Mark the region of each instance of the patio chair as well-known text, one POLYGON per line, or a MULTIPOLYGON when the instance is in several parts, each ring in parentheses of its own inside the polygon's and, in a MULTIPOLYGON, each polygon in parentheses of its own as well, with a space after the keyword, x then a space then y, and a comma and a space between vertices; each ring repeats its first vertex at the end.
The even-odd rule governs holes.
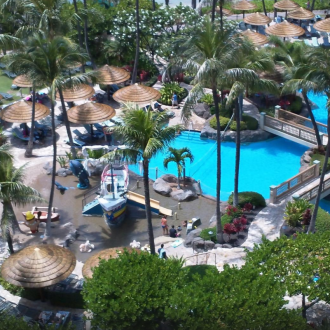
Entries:
MULTIPOLYGON (((74 143, 76 147, 81 148, 86 145, 86 143, 77 139, 73 139, 73 143, 74 143)), ((70 144, 69 140, 66 139, 66 140, 63 141, 67 144, 70 144)))
POLYGON ((6 68, 6 65, 4 63, 0 63, 0 68, 2 69, 6 68))
POLYGON ((5 100, 11 100, 13 97, 11 94, 2 92, 1 91, 0 95, 2 95, 5 100))
POLYGON ((78 138, 82 140, 86 140, 90 138, 90 135, 81 133, 78 129, 74 129, 76 130, 73 130, 73 132, 78 138))
POLYGON ((316 30, 312 24, 310 27, 310 28, 312 36, 314 36, 318 37, 320 35, 319 31, 316 30))
MULTIPOLYGON (((97 131, 93 131, 93 138, 97 138, 98 139, 104 137, 104 133, 102 132, 97 131)), ((91 134, 92 136, 91 126, 87 124, 85 124, 83 125, 86 130, 90 136, 91 134)))
POLYGON ((105 127, 100 124, 96 123, 97 124, 94 124, 95 129, 99 132, 102 132, 103 134, 103 127, 105 127))
POLYGON ((308 39, 304 39, 304 43, 308 46, 312 46, 311 45, 308 39))
POLYGON ((329 38, 327 37, 323 37, 322 40, 323 38, 323 42, 322 46, 326 47, 330 47, 329 38))
POLYGON ((51 127, 47 125, 38 123, 39 122, 35 121, 35 128, 41 130, 42 130, 46 133, 48 132, 46 131, 51 131, 51 127))
POLYGON ((312 37, 312 46, 314 47, 318 47, 319 45, 317 37, 312 37))
POLYGON ((244 31, 245 29, 246 31, 246 26, 244 22, 240 22, 238 25, 238 28, 244 31))
MULTIPOLYGON (((18 127, 16 127, 12 129, 12 134, 13 136, 18 138, 23 141, 29 141, 29 137, 24 137, 22 133, 18 127)), ((35 143, 36 138, 35 140, 35 136, 33 140, 35 143)))

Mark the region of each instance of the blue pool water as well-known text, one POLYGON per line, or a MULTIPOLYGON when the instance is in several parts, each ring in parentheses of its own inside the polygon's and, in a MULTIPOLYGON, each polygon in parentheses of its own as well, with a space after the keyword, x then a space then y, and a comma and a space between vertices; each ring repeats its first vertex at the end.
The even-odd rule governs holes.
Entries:
MULTIPOLYGON (((283 138, 275 138, 267 141, 244 144, 241 145, 240 177, 239 184, 239 191, 255 191, 261 193, 265 198, 269 198, 270 192, 269 187, 272 185, 277 185, 295 175, 299 172, 300 164, 300 157, 308 148, 283 138)), ((195 159, 191 165, 187 159, 186 168, 186 175, 201 181, 203 193, 214 196, 216 195, 216 142, 212 140, 199 139, 200 133, 194 132, 183 132, 171 145, 176 148, 189 147, 195 159)), ((232 142, 224 142, 222 145, 222 168, 221 191, 221 200, 227 200, 234 187, 235 153, 236 145, 232 142)), ((170 163, 167 172, 163 166, 163 160, 166 155, 161 153, 151 160, 149 177, 155 180, 156 172, 156 165, 159 169, 159 176, 165 173, 170 173, 177 175, 176 164, 170 163)), ((138 165, 131 165, 130 169, 139 174, 138 165)))
MULTIPOLYGON (((316 94, 312 92, 310 92, 307 94, 309 99, 317 105, 319 107, 316 109, 312 110, 316 121, 320 122, 324 124, 327 124, 327 115, 328 115, 326 106, 327 100, 327 96, 324 94, 316 94)), ((325 130, 324 134, 326 132, 325 130)))

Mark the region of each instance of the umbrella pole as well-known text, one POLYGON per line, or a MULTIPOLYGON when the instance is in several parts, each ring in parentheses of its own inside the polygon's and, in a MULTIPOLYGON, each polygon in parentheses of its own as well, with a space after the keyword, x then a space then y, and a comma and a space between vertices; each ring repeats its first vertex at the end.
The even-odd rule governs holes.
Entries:
POLYGON ((43 288, 39 288, 39 292, 41 301, 44 302, 45 302, 44 291, 43 293, 43 288))
POLYGON ((115 192, 114 187, 114 180, 113 171, 113 167, 111 163, 111 174, 112 182, 111 187, 113 188, 111 188, 113 196, 113 199, 115 199, 115 195, 114 190, 115 192))
POLYGON ((91 130, 91 142, 93 139, 93 124, 90 124, 91 130))
POLYGON ((243 11, 243 20, 245 17, 245 11, 243 11))
POLYGON ((110 101, 110 88, 108 84, 107 86, 107 93, 108 101, 110 101))

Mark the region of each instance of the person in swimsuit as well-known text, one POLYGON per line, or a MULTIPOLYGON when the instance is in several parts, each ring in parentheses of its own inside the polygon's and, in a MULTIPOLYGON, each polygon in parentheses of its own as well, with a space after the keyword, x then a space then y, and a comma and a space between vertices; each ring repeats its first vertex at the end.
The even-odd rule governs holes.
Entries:
POLYGON ((167 221, 167 217, 164 215, 161 220, 161 224, 163 231, 163 235, 168 235, 168 228, 167 221))

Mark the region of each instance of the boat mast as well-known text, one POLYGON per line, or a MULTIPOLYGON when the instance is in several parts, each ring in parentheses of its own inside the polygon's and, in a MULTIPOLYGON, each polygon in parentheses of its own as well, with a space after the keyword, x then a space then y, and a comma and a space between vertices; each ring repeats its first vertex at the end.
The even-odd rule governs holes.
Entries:
POLYGON ((114 181, 113 170, 112 163, 110 164, 111 172, 111 178, 112 182, 111 186, 111 190, 113 194, 113 199, 115 199, 114 186, 114 181))

